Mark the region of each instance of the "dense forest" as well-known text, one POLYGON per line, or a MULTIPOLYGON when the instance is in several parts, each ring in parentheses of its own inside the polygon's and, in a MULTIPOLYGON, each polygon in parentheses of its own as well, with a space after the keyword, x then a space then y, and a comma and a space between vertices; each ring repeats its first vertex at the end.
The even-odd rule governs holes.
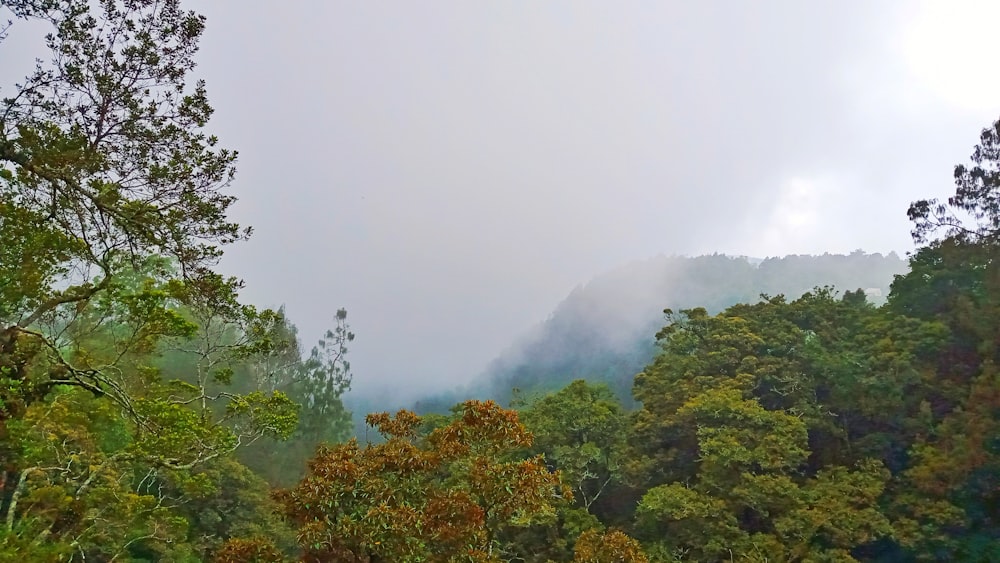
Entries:
POLYGON ((204 84, 188 80, 205 20, 171 0, 3 0, 15 18, 48 23, 50 57, 2 99, 0 121, 0 562, 376 562, 399 561, 455 562, 882 561, 1000 561, 1000 272, 1000 120, 984 130, 968 164, 955 166, 955 192, 947 201, 919 200, 907 209, 919 247, 877 304, 856 287, 837 290, 831 278, 802 293, 747 294, 751 272, 730 303, 714 300, 665 311, 667 323, 654 329, 655 354, 638 370, 600 375, 617 386, 630 381, 630 400, 625 402, 604 382, 562 379, 505 407, 491 400, 466 400, 441 414, 375 413, 365 419, 381 441, 350 440, 350 417, 341 400, 352 382, 347 350, 354 337, 343 309, 332 315, 330 330, 308 351, 300 347, 296 329, 280 310, 262 310, 240 300, 241 281, 218 273, 223 248, 251 234, 228 216, 237 155, 205 130, 212 111, 204 84))
MULTIPOLYGON (((798 255, 757 259, 716 254, 694 257, 660 256, 627 264, 599 276, 575 289, 557 306, 549 318, 499 356, 478 379, 462 389, 420 399, 413 405, 417 413, 447 412, 454 403, 471 398, 488 398, 507 405, 514 389, 522 400, 557 390, 578 378, 608 384, 622 402, 632 406, 632 377, 654 358, 658 348, 654 336, 663 323, 663 308, 679 310, 701 306, 713 314, 738 303, 755 301, 762 295, 800 295, 817 287, 862 288, 873 302, 883 303, 895 275, 906 272, 906 262, 895 255, 867 254, 859 250, 847 255, 826 254, 821 256, 798 255)), ((367 405, 354 396, 350 403, 363 409, 367 405)))

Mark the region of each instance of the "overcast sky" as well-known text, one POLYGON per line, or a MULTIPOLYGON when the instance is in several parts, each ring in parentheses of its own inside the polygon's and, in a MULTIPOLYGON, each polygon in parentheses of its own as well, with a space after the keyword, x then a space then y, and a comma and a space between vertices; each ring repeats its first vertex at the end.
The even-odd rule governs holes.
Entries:
MULTIPOLYGON (((255 227, 254 239, 229 251, 223 268, 247 279, 247 300, 266 306, 285 305, 308 347, 331 322, 336 308, 345 306, 358 337, 351 353, 357 390, 439 387, 472 378, 519 334, 543 319, 573 287, 618 264, 659 254, 733 253, 764 257, 787 253, 912 250, 905 210, 911 200, 950 193, 952 165, 966 159, 981 129, 1000 115, 1000 73, 996 72, 994 33, 1000 23, 1000 2, 750 1, 563 2, 507 0, 490 2, 188 2, 209 17, 197 74, 206 79, 216 113, 210 129, 241 153, 236 218, 255 227)), ((25 44, 15 28, 3 54, 5 60, 25 44)))

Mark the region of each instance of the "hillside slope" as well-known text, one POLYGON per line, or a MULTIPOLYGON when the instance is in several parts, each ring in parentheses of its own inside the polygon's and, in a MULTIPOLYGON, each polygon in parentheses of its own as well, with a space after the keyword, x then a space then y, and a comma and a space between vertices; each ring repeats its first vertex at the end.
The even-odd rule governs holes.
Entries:
POLYGON ((442 412, 458 401, 473 397, 509 402, 513 388, 529 396, 558 389, 574 379, 608 382, 623 400, 630 401, 632 378, 655 354, 654 335, 664 323, 663 310, 703 307, 714 313, 736 303, 756 301, 761 294, 796 297, 817 286, 833 286, 839 290, 867 289, 872 301, 880 302, 896 274, 906 272, 907 262, 894 253, 887 256, 856 251, 849 255, 795 255, 761 260, 715 254, 691 258, 661 256, 628 264, 598 276, 569 294, 555 309, 549 318, 501 354, 472 385, 461 391, 427 398, 416 403, 417 412, 442 412))

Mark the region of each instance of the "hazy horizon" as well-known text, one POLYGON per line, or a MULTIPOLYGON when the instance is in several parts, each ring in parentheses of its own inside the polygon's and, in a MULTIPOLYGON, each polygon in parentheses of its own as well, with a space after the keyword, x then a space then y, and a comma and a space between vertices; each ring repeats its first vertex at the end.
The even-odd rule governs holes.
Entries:
MULTIPOLYGON (((770 261, 781 263, 790 258, 809 257, 796 279, 778 278, 776 286, 756 288, 745 296, 744 302, 755 302, 762 293, 794 300, 806 292, 822 286, 833 286, 839 295, 846 291, 880 289, 882 294, 868 297, 876 305, 884 302, 893 274, 905 272, 906 258, 895 253, 866 253, 857 249, 850 253, 803 254, 757 257, 711 254, 691 256, 662 254, 621 264, 579 283, 552 305, 545 316, 509 339, 481 368, 456 384, 413 389, 387 385, 379 389, 363 389, 350 395, 349 401, 367 408, 376 402, 380 409, 412 408, 415 401, 449 395, 457 401, 469 398, 492 398, 489 393, 498 391, 494 377, 510 375, 522 366, 549 374, 556 379, 582 377, 595 378, 608 377, 595 373, 564 373, 551 364, 566 362, 573 356, 593 354, 595 345, 607 352, 628 353, 644 343, 653 344, 656 332, 666 323, 663 308, 706 307, 711 312, 717 312, 733 304, 726 296, 737 285, 724 278, 698 278, 696 264, 706 259, 721 257, 745 263, 755 272, 770 261), (838 269, 824 277, 819 261, 825 258, 854 260, 859 252, 879 266, 873 270, 838 269), (551 338, 571 336, 567 330, 581 337, 593 330, 600 330, 596 340, 572 338, 553 342, 551 338), (692 297, 694 287, 702 297, 692 297), (547 358, 540 362, 539 352, 547 358)), ((626 378, 635 373, 619 373, 626 378)), ((825 269, 829 270, 833 264, 828 262, 825 269)))

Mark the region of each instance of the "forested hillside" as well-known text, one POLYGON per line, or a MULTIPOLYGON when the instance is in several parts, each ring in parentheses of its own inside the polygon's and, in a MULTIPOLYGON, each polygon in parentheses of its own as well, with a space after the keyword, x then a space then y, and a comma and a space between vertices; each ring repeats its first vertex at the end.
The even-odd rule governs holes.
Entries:
POLYGON ((857 251, 849 255, 797 255, 762 259, 716 255, 693 257, 658 257, 617 268, 574 290, 544 322, 491 363, 486 372, 464 389, 418 400, 414 408, 418 412, 444 412, 458 400, 486 397, 507 405, 515 388, 522 398, 556 390, 576 379, 609 384, 621 400, 631 402, 632 377, 654 358, 657 348, 654 335, 664 322, 663 310, 702 307, 714 314, 737 303, 757 302, 764 295, 797 296, 820 286, 865 290, 873 302, 884 303, 894 276, 906 271, 906 262, 893 253, 887 256, 857 251))
POLYGON ((341 400, 352 382, 347 350, 354 337, 343 309, 330 309, 332 328, 307 352, 282 310, 262 310, 241 300, 242 282, 217 271, 223 249, 251 234, 229 218, 236 156, 205 129, 212 112, 204 84, 187 82, 205 20, 171 0, 37 2, 9 0, 2 4, 20 19, 48 25, 50 57, 1 101, 0 127, 0 562, 551 562, 602 563, 697 561, 816 562, 999 561, 1000 551, 1000 120, 983 131, 969 163, 955 167, 955 192, 947 201, 919 200, 907 210, 918 247, 880 304, 865 296, 897 267, 893 258, 864 255, 785 258, 759 264, 718 256, 648 262, 644 267, 681 264, 670 277, 635 277, 624 269, 570 296, 520 359, 513 378, 596 376, 631 390, 625 405, 609 385, 577 380, 546 393, 551 378, 508 408, 481 397, 455 405, 444 414, 372 413, 365 420, 382 441, 346 440, 350 420, 341 400), (639 369, 609 364, 592 351, 633 342, 642 324, 676 303, 653 333, 656 353, 639 369), (614 300, 593 299, 603 284, 633 288, 617 312, 614 300), (551 361, 545 348, 562 347, 551 361), (590 324, 591 313, 609 322, 590 324))

